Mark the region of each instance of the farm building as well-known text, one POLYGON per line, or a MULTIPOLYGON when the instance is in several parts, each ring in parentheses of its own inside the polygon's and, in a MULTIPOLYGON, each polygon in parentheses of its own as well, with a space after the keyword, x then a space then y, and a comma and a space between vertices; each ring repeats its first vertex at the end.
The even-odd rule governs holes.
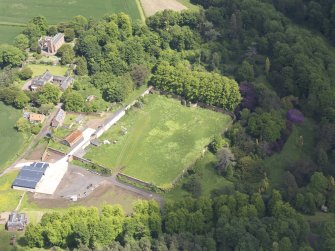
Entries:
POLYGON ((29 116, 29 122, 32 123, 43 123, 45 119, 45 115, 41 114, 34 113, 30 113, 29 116))
POLYGON ((35 78, 31 81, 30 90, 34 91, 39 89, 43 87, 46 83, 50 83, 54 84, 58 86, 64 91, 72 84, 74 80, 72 77, 68 76, 60 76, 52 75, 47 69, 43 74, 35 78))
POLYGON ((54 54, 57 53, 58 49, 65 43, 64 36, 64 34, 60 33, 59 33, 52 37, 47 36, 43 37, 40 38, 38 42, 39 46, 41 49, 43 51, 50 54, 54 54))
POLYGON ((61 76, 54 76, 52 81, 54 84, 58 84, 60 88, 64 91, 73 83, 74 79, 69 76, 65 77, 61 76))
POLYGON ((64 110, 62 109, 60 109, 52 120, 51 125, 52 127, 56 128, 63 125, 63 123, 65 119, 66 114, 64 110))
POLYGON ((24 230, 24 229, 27 224, 27 218, 25 214, 23 213, 12 212, 9 216, 8 220, 6 224, 6 229, 9 231, 20 231, 24 230))
POLYGON ((47 69, 42 75, 35 78, 31 81, 30 89, 33 91, 38 89, 42 87, 47 83, 52 81, 53 77, 53 76, 47 69))
POLYGON ((73 132, 65 138, 62 142, 63 144, 71 147, 75 145, 75 144, 81 140, 83 140, 83 135, 81 131, 77 130, 76 130, 73 132))
POLYGON ((46 171, 49 167, 49 163, 39 162, 34 162, 34 163, 22 167, 22 168, 15 180, 13 181, 12 186, 13 189, 21 190, 34 191, 37 186, 44 176, 46 171))

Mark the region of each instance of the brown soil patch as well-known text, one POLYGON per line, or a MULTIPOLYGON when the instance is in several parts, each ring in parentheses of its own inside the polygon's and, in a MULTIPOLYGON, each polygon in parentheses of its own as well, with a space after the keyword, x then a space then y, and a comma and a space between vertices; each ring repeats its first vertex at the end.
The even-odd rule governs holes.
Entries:
POLYGON ((118 204, 122 206, 127 213, 131 212, 133 204, 138 200, 144 198, 136 194, 117 187, 109 183, 104 183, 98 187, 88 196, 86 198, 80 199, 76 202, 73 202, 68 199, 62 198, 54 198, 50 197, 50 199, 42 198, 44 199, 34 198, 33 194, 29 194, 28 198, 28 202, 35 204, 40 208, 67 208, 73 206, 93 206, 100 207, 106 204, 111 204, 113 205, 118 204))
POLYGON ((86 123, 86 127, 87 127, 91 128, 96 129, 103 124, 103 123, 106 118, 105 117, 97 118, 99 117, 95 118, 94 118, 90 120, 86 123))
POLYGON ((41 160, 42 158, 42 156, 46 148, 47 144, 46 142, 42 142, 38 144, 30 154, 29 152, 29 159, 34 160, 41 160))
POLYGON ((64 157, 63 155, 55 153, 54 152, 48 151, 47 155, 46 153, 44 160, 43 158, 43 161, 51 163, 53 163, 59 160, 64 157))
POLYGON ((179 11, 187 9, 188 8, 175 0, 141 0, 141 3, 144 10, 145 15, 148 17, 153 15, 157 12, 162 11, 166 9, 177 11, 179 11))

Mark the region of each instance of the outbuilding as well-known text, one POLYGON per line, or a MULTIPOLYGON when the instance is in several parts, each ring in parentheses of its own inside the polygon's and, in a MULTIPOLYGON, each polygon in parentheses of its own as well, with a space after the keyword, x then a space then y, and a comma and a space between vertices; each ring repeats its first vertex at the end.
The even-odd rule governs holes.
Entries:
POLYGON ((57 128, 60 126, 62 126, 65 119, 66 114, 64 110, 62 109, 60 109, 55 116, 52 121, 51 124, 52 127, 57 128))
POLYGON ((25 227, 27 224, 27 218, 25 214, 24 213, 20 213, 13 211, 9 216, 8 220, 6 224, 6 229, 9 231, 23 231, 25 227))
POLYGON ((35 162, 30 165, 27 165, 23 167, 22 168, 12 184, 12 188, 15 189, 19 190, 34 191, 38 184, 43 178, 47 169, 49 168, 49 164, 48 163, 40 162, 35 162))
POLYGON ((41 114, 34 113, 30 113, 29 116, 29 122, 32 123, 43 123, 45 119, 45 115, 41 114))
POLYGON ((71 147, 75 145, 75 144, 81 140, 83 140, 83 135, 81 131, 79 130, 75 130, 62 141, 63 144, 71 147))

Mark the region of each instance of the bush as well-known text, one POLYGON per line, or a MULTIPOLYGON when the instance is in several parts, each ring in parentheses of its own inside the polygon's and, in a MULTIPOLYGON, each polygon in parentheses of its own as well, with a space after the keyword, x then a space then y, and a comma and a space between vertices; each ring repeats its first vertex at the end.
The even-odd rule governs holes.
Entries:
POLYGON ((200 177, 199 175, 192 175, 189 180, 185 183, 183 185, 183 189, 184 189, 192 194, 192 196, 196 197, 200 197, 202 190, 201 184, 200 177))
POLYGON ((16 123, 15 127, 17 131, 22 132, 30 132, 30 124, 27 119, 26 119, 22 117, 21 118, 20 117, 16 123))
POLYGON ((36 125, 32 125, 31 128, 31 133, 32 133, 36 135, 39 133, 42 127, 42 125, 40 124, 34 124, 36 125))
POLYGON ((29 79, 33 76, 33 72, 28 66, 24 66, 20 72, 19 73, 19 77, 21 80, 25 80, 29 79))
POLYGON ((75 34, 74 29, 70 28, 66 28, 64 31, 64 35, 65 39, 66 42, 70 42, 73 41, 74 37, 75 39, 75 34))
POLYGON ((228 144, 226 140, 220 136, 216 136, 213 141, 209 146, 209 150, 213 153, 217 153, 217 151, 226 146, 228 146, 228 144))

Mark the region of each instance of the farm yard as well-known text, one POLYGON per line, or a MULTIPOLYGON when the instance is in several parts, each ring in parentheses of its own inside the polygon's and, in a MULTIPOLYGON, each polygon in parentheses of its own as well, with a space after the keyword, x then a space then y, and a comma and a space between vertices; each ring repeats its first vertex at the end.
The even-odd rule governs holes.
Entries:
POLYGON ((230 116, 199 108, 189 108, 181 105, 179 101, 162 96, 156 95, 150 95, 145 98, 144 106, 142 109, 134 108, 119 122, 101 137, 101 140, 108 140, 117 144, 103 145, 96 148, 92 147, 84 157, 109 168, 117 168, 126 167, 121 171, 126 174, 161 187, 168 186, 186 168, 193 164, 196 159, 200 157, 205 146, 209 144, 213 136, 223 132, 230 122, 230 116))
POLYGON ((10 107, 5 105, 0 101, 0 143, 1 141, 0 150, 0 171, 5 167, 8 162, 14 159, 24 144, 25 140, 23 134, 19 133, 15 130, 14 125, 21 115, 21 111, 10 107))

